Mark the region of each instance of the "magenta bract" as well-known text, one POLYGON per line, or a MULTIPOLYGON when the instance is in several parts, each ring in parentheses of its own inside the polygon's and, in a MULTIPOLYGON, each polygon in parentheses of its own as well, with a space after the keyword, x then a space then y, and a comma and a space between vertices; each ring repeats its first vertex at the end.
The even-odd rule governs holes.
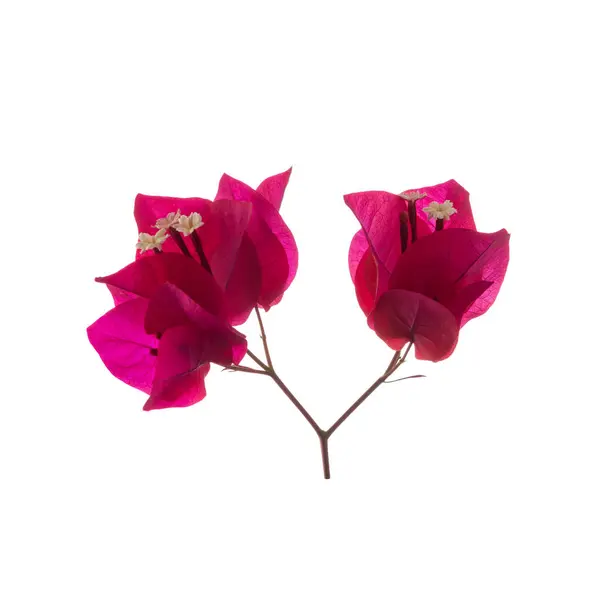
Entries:
POLYGON ((349 266, 359 304, 367 316, 369 324, 390 347, 399 350, 408 342, 414 342, 417 358, 435 361, 447 358, 455 347, 459 328, 471 319, 484 314, 495 300, 505 275, 509 258, 509 235, 504 229, 492 234, 476 232, 468 192, 453 179, 440 185, 409 190, 397 195, 380 191, 356 193, 345 196, 346 203, 354 213, 362 227, 352 240, 349 251, 349 266), (415 239, 411 230, 402 243, 401 221, 408 222, 411 208, 413 202, 415 239), (433 202, 449 211, 441 218, 431 218, 433 202), (449 314, 457 325, 454 329, 449 314))
POLYGON ((157 221, 172 213, 187 216, 198 212, 202 223, 182 234, 172 226, 165 230, 168 236, 157 253, 137 251, 135 261, 112 275, 97 278, 98 282, 105 283, 113 296, 115 307, 88 328, 89 339, 111 373, 123 381, 150 394, 145 410, 188 405, 203 399, 206 393, 204 382, 211 362, 224 366, 239 364, 247 350, 245 337, 231 326, 244 323, 257 304, 267 309, 278 302, 295 277, 298 255, 294 238, 278 212, 292 169, 264 180, 256 190, 224 174, 214 201, 201 198, 181 198, 140 195, 136 196, 134 212, 139 232, 153 235, 157 230, 157 221))

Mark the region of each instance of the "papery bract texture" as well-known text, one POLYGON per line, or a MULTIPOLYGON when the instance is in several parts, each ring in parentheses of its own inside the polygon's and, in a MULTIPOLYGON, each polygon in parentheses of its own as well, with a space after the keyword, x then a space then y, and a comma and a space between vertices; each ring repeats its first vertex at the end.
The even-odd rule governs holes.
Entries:
POLYGON ((189 406, 203 399, 206 395, 204 380, 210 368, 208 345, 205 340, 199 339, 194 328, 187 326, 181 326, 167 330, 161 339, 157 361, 155 376, 150 396, 143 408, 147 410, 174 407, 184 407, 189 406))
POLYGON ((227 200, 217 200, 211 204, 210 216, 206 220, 206 224, 198 232, 214 278, 224 293, 228 319, 232 324, 237 325, 245 322, 259 300, 262 274, 256 250, 249 237, 248 229, 252 216, 252 203, 227 200))
POLYGON ((270 177, 264 180, 257 188, 257 192, 261 195, 279 212, 284 195, 292 170, 291 168, 284 172, 270 177))
MULTIPOLYGON (((188 215, 195 211, 201 216, 202 224, 194 232, 201 244, 211 271, 225 295, 229 319, 232 324, 241 324, 247 319, 254 306, 259 305, 267 310, 279 301, 294 279, 298 264, 298 251, 292 234, 279 213, 285 190, 291 174, 290 170, 265 179, 256 190, 242 182, 227 175, 223 175, 214 201, 198 198, 181 198, 137 195, 134 211, 140 234, 157 230, 157 222, 170 214, 188 215)), ((176 240, 177 232, 171 230, 166 232, 168 236, 161 249, 166 253, 181 253, 181 243, 186 244, 186 239, 176 240)), ((120 291, 114 294, 115 301, 122 301, 125 292, 120 291)), ((143 258, 144 254, 138 253, 136 258, 143 258)))
POLYGON ((200 306, 189 296, 172 284, 165 284, 153 295, 148 304, 144 325, 147 332, 159 336, 162 342, 164 333, 172 328, 181 327, 188 327, 195 330, 197 338, 202 340, 204 350, 212 362, 225 366, 240 362, 247 350, 247 344, 245 336, 223 321, 200 306))
POLYGON ((448 229, 419 240, 407 250, 398 261, 389 282, 390 289, 404 289, 418 292, 436 300, 452 311, 462 326, 471 319, 484 314, 496 298, 505 275, 509 258, 509 234, 504 230, 490 234, 464 229, 448 229))
POLYGON ((361 228, 354 236, 349 247, 348 263, 359 305, 367 317, 369 326, 392 347, 398 350, 409 341, 414 342, 417 357, 437 361, 450 355, 456 342, 450 317, 456 322, 456 331, 470 320, 485 313, 494 301, 502 284, 509 261, 509 235, 504 229, 490 235, 476 231, 468 192, 453 179, 442 184, 405 191, 397 195, 381 191, 364 192, 345 195, 345 201, 359 221, 361 228))
POLYGON ((101 317, 87 329, 89 341, 96 350, 108 370, 116 377, 129 385, 150 394, 154 377, 156 357, 153 353, 157 351, 158 341, 155 336, 146 333, 144 325, 145 314, 148 306, 148 299, 139 298, 121 303, 101 317))
POLYGON ((414 342, 416 358, 436 362, 447 358, 453 351, 458 339, 459 327, 454 315, 446 308, 439 303, 421 294, 404 290, 391 290, 382 295, 370 317, 374 330, 393 350, 400 350, 409 342, 414 342))
MULTIPOLYGON (((281 198, 287 180, 283 175, 275 176, 276 182, 268 183, 270 178, 258 187, 268 194, 268 199, 259 192, 242 182, 227 175, 222 176, 215 200, 232 200, 251 203, 253 210, 248 229, 248 235, 256 250, 261 272, 261 283, 259 304, 267 310, 279 301, 294 279, 298 264, 298 252, 294 237, 279 213, 281 198)), ((289 178, 289 170, 286 177, 289 178)))
POLYGON ((200 278, 207 288, 198 288, 196 284, 180 278, 179 261, 195 264, 191 259, 174 255, 159 254, 135 262, 108 279, 115 285, 124 286, 141 297, 120 303, 88 328, 89 339, 111 373, 123 381, 150 394, 144 410, 188 406, 204 398, 206 392, 204 381, 211 362, 224 366, 240 363, 247 349, 246 339, 223 318, 223 297, 216 283, 207 284, 211 279, 200 278), (185 291, 195 292, 194 298, 185 291), (222 306, 217 304, 220 297, 222 306))
MULTIPOLYGON (((119 290, 138 297, 149 298, 165 283, 170 283, 182 290, 207 310, 216 315, 225 316, 225 307, 223 293, 213 277, 196 261, 180 254, 163 252, 159 254, 153 254, 131 263, 119 271, 111 275, 96 278, 97 282, 107 284, 115 297, 113 289, 119 290)), ((120 300, 119 296, 114 298, 116 302, 120 300)))

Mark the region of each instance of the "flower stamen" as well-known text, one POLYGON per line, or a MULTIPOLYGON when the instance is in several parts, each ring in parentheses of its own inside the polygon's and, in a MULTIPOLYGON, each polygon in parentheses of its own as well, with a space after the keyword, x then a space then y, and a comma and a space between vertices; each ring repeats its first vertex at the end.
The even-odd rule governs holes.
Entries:
POLYGON ((436 231, 440 231, 443 230, 444 222, 449 220, 452 215, 458 212, 454 207, 452 201, 447 200, 439 204, 437 201, 433 201, 426 207, 422 210, 427 214, 430 219, 436 219, 436 231))
POLYGON ((160 252, 163 244, 169 236, 165 229, 161 229, 154 235, 143 232, 139 234, 138 241, 135 247, 142 253, 151 249, 160 252))
POLYGON ((400 194, 398 195, 402 198, 407 201, 411 202, 415 202, 415 201, 423 198, 427 195, 424 193, 413 191, 407 191, 400 194))
POLYGON ((155 224, 153 228, 160 229, 164 229, 166 230, 175 225, 179 221, 181 214, 179 208, 176 212, 172 212, 168 213, 166 217, 158 219, 155 224))
POLYGON ((180 216, 177 222, 172 225, 178 232, 183 233, 186 237, 190 235, 197 229, 203 226, 204 223, 200 214, 196 212, 192 212, 189 216, 183 215, 180 216))
POLYGON ((414 243, 417 239, 417 220, 416 201, 427 196, 425 193, 414 191, 406 191, 398 195, 407 202, 408 208, 408 215, 411 231, 411 242, 414 243))

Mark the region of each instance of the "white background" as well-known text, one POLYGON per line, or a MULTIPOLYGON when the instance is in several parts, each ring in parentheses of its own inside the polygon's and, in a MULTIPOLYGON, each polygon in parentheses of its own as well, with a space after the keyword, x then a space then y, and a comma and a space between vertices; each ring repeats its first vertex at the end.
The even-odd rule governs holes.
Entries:
MULTIPOLYGON (((600 417, 598 386, 598 147, 597 32, 591 2, 220 2, 4 2, 0 11, 2 264, 0 462, 0 596, 4 599, 408 599, 596 599, 600 597, 600 417), (429 377, 382 387, 331 439, 332 480, 323 481, 317 437, 291 404, 267 378, 212 370, 206 400, 191 408, 143 413, 144 395, 111 377, 87 341, 84 328, 112 306, 109 295, 92 277, 115 271, 131 260, 136 233, 132 210, 135 193, 212 197, 223 170, 253 185, 293 164, 294 169, 282 211, 298 242, 301 268, 284 301, 265 317, 273 354, 281 375, 323 427, 329 425, 381 373, 391 354, 366 326, 347 271, 347 247, 357 225, 342 199, 344 193, 369 189, 401 190, 456 179, 469 190, 479 229, 492 232, 505 226, 512 234, 512 262, 498 300, 487 315, 466 325, 454 356, 437 366, 410 360, 402 371, 429 377)), ((254 321, 242 327, 260 352, 254 321)))

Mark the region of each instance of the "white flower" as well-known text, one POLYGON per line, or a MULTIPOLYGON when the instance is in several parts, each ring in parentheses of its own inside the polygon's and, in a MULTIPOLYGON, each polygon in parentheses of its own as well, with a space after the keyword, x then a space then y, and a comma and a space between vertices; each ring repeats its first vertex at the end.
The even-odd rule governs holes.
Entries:
POLYGON ((400 197, 408 201, 415 201, 420 199, 426 197, 426 193, 421 193, 414 191, 408 191, 400 194, 400 197))
POLYGON ((155 224, 153 228, 160 229, 168 229, 178 222, 181 214, 178 208, 177 212, 173 212, 169 213, 166 217, 158 219, 155 224))
POLYGON ((155 235, 151 235, 147 233, 140 233, 138 243, 136 244, 136 248, 143 252, 153 249, 161 249, 162 245, 166 240, 169 237, 165 229, 160 229, 155 235))
POLYGON ((184 234, 185 236, 189 236, 192 232, 204 225, 202 218, 200 214, 196 212, 192 212, 188 217, 184 215, 180 216, 178 222, 174 226, 177 231, 184 234))
POLYGON ((458 212, 453 206, 452 201, 447 200, 440 204, 436 201, 432 201, 428 206, 423 209, 425 213, 427 213, 430 219, 438 219, 449 220, 450 216, 458 212))

